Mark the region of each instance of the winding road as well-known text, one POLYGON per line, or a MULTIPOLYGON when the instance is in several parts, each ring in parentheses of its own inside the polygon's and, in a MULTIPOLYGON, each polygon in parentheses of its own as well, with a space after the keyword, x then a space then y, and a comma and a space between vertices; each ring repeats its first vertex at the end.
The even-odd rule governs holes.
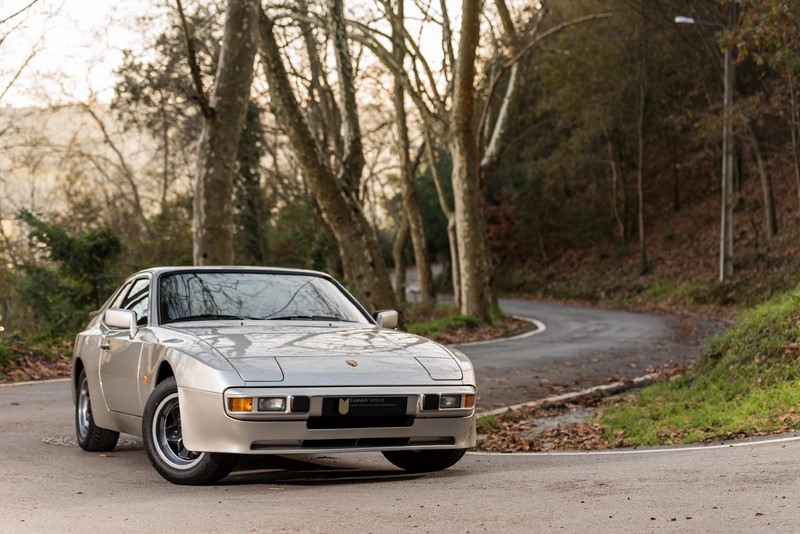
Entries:
MULTIPOLYGON (((796 476, 800 436, 731 445, 590 453, 497 455, 472 452, 449 471, 415 476, 395 469, 378 454, 248 458, 221 484, 208 487, 176 487, 162 480, 150 466, 140 441, 124 435, 120 447, 108 454, 85 453, 74 446, 71 398, 66 380, 0 387, 0 532, 280 532, 751 532, 756 531, 795 532, 800 521, 800 479, 796 476)), ((698 343, 675 331, 689 328, 684 321, 662 316, 630 314, 512 301, 502 303, 509 312, 535 316, 546 324, 546 331, 523 339, 462 347, 473 357, 479 373, 485 373, 483 402, 500 402, 502 388, 510 386, 519 399, 562 379, 582 384, 623 363, 614 373, 641 374, 641 366, 689 356, 698 343), (568 372, 551 368, 568 366, 568 372)))
POLYGON ((606 383, 614 379, 644 375, 649 368, 666 364, 684 365, 699 354, 701 345, 713 331, 719 328, 719 323, 695 318, 613 311, 520 300, 501 300, 502 309, 508 314, 537 319, 545 325, 545 329, 536 335, 499 342, 468 344, 458 347, 471 358, 476 368, 480 407, 488 409, 521 403, 568 390, 577 390, 606 383))

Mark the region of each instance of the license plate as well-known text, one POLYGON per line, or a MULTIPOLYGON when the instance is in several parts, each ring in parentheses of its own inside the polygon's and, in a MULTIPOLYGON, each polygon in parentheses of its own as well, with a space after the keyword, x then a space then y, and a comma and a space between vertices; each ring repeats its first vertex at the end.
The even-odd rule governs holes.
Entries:
POLYGON ((327 398, 323 399, 323 415, 328 416, 342 416, 355 417, 370 416, 393 415, 405 415, 407 407, 407 397, 389 397, 375 396, 373 397, 347 397, 327 398))

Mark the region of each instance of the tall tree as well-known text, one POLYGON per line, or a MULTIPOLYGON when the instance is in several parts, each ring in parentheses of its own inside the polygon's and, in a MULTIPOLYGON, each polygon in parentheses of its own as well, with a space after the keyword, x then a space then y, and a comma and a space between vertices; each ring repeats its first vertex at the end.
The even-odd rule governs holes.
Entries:
POLYGON ((364 303, 370 308, 375 309, 397 307, 385 263, 375 233, 368 223, 357 196, 364 161, 357 110, 353 71, 344 20, 342 0, 329 0, 328 7, 330 32, 336 60, 341 98, 340 106, 343 125, 343 155, 337 170, 333 168, 320 149, 289 80, 280 50, 274 34, 274 22, 263 9, 259 8, 259 50, 269 87, 270 106, 288 136, 307 185, 337 241, 347 277, 355 284, 364 303))
POLYGON ((644 274, 649 270, 648 262, 645 231, 644 210, 644 191, 643 187, 645 172, 645 126, 648 96, 647 57, 648 52, 645 15, 642 13, 639 29, 639 56, 637 64, 638 91, 639 95, 637 126, 638 153, 637 162, 637 217, 640 263, 640 273, 644 274))
POLYGON ((492 304, 487 269, 489 265, 486 231, 484 217, 479 162, 475 155, 475 149, 478 145, 477 127, 473 120, 476 104, 474 81, 476 70, 476 52, 480 36, 481 0, 465 0, 463 4, 458 56, 456 60, 453 84, 453 101, 449 124, 449 148, 453 163, 452 177, 460 276, 461 310, 466 314, 485 319, 489 319, 492 304))
MULTIPOLYGON (((394 102, 398 141, 401 187, 405 214, 404 223, 410 233, 416 266, 420 282, 420 293, 423 301, 431 301, 435 299, 430 261, 426 246, 425 230, 423 224, 410 157, 409 136, 405 104, 405 91, 401 76, 396 74, 394 78, 394 102)), ((398 65, 403 65, 405 56, 404 33, 404 0, 395 0, 395 6, 392 18, 392 31, 394 59, 398 65)), ((391 9, 391 2, 386 2, 387 9, 391 9)))
POLYGON ((453 277, 455 298, 463 313, 489 320, 495 300, 492 284, 492 267, 485 221, 484 200, 486 177, 496 166, 503 152, 506 131, 511 121, 511 110, 523 81, 518 64, 542 40, 572 25, 608 15, 591 15, 566 22, 540 34, 538 28, 544 9, 541 5, 532 10, 533 16, 524 26, 524 34, 518 36, 503 0, 496 0, 508 41, 516 44, 509 58, 504 58, 500 73, 490 84, 489 94, 481 107, 478 101, 479 88, 476 83, 482 2, 465 0, 462 6, 459 47, 453 47, 446 2, 442 1, 438 15, 425 15, 429 19, 441 20, 442 29, 446 86, 438 83, 431 67, 419 45, 404 30, 406 47, 413 61, 410 70, 398 63, 394 54, 383 45, 380 32, 362 23, 351 21, 356 30, 354 37, 371 50, 392 73, 400 78, 423 123, 423 130, 436 142, 447 147, 453 166, 452 180, 455 205, 453 212, 455 239, 450 239, 450 246, 457 251, 457 261, 452 262, 459 275, 453 277), (510 72, 506 89, 491 127, 487 122, 493 91, 506 71, 510 72), (481 132, 484 127, 488 146, 482 158, 481 132))
POLYGON ((268 264, 267 239, 270 212, 265 189, 262 185, 261 161, 266 151, 265 133, 261 120, 262 109, 252 100, 248 105, 244 127, 239 143, 236 170, 234 177, 234 201, 236 229, 235 236, 235 251, 238 263, 258 265, 268 264))
POLYGON ((199 142, 195 186, 193 227, 194 237, 193 258, 196 265, 232 264, 234 260, 233 236, 234 222, 232 205, 233 179, 238 147, 248 103, 257 43, 256 23, 259 4, 258 0, 228 0, 222 42, 213 91, 209 98, 205 93, 195 55, 193 38, 184 17, 181 2, 177 0, 186 38, 189 62, 195 86, 197 100, 204 118, 203 127, 199 142))

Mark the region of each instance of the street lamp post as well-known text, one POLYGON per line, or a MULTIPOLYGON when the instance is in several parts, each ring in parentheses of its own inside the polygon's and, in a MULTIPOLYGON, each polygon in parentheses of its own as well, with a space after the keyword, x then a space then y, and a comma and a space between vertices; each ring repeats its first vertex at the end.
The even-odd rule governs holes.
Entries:
MULTIPOLYGON (((722 283, 733 275, 733 167, 734 141, 731 117, 735 79, 735 69, 733 61, 733 45, 727 44, 724 54, 723 78, 724 86, 723 109, 722 181, 721 186, 721 215, 719 280, 722 283)), ((724 24, 699 21, 689 17, 679 16, 674 19, 675 24, 694 24, 721 27, 727 33, 728 27, 724 24)))

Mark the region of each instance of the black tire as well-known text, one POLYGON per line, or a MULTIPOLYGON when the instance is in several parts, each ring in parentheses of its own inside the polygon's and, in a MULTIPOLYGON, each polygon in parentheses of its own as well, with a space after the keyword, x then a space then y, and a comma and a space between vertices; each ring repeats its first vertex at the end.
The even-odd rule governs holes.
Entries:
POLYGON ((88 383, 85 370, 81 370, 77 385, 77 400, 75 408, 75 425, 78 444, 84 450, 92 452, 105 452, 113 450, 118 441, 119 432, 102 428, 96 425, 93 418, 88 383))
POLYGON ((189 451, 183 446, 180 412, 178 401, 178 391, 175 379, 170 377, 158 384, 146 403, 142 424, 142 436, 149 459, 156 471, 165 479, 175 484, 188 485, 201 485, 213 483, 227 476, 237 464, 238 456, 234 454, 227 454, 189 451))
POLYGON ((393 464, 398 467, 409 472, 418 473, 438 471, 446 469, 457 463, 465 454, 468 449, 437 449, 435 450, 403 451, 382 451, 385 458, 393 464))

